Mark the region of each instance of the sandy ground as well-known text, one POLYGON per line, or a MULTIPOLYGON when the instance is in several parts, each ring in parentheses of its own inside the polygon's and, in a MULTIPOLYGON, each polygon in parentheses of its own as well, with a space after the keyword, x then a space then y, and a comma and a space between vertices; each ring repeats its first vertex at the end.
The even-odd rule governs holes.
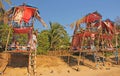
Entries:
MULTIPOLYGON (((76 70, 69 68, 71 67, 61 66, 58 66, 54 67, 38 67, 37 70, 37 76, 120 76, 120 68, 117 68, 113 67, 109 69, 111 70, 104 70, 106 69, 98 70, 93 70, 83 66, 80 66, 80 71, 76 71, 76 70)), ((4 76, 27 76, 27 69, 25 68, 10 68, 10 67, 6 69, 4 76)))
MULTIPOLYGON (((85 66, 81 65, 80 66, 72 65, 74 66, 69 66, 63 59, 59 57, 49 56, 37 56, 37 69, 36 67, 37 72, 37 76, 120 76, 120 66, 118 65, 119 66, 109 67, 105 66, 107 67, 103 67, 100 69, 94 70, 85 66), (79 71, 76 71, 76 67, 79 67, 79 71)), ((14 66, 8 66, 5 71, 4 74, 4 76, 27 76, 27 67, 22 67, 15 65, 17 66, 12 67, 14 66)))

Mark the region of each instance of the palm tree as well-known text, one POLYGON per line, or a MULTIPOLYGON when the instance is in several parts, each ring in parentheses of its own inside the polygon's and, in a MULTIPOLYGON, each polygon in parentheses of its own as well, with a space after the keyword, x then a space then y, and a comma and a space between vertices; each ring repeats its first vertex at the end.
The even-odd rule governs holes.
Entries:
POLYGON ((69 44, 70 46, 69 40, 70 42, 70 39, 66 31, 63 26, 58 23, 51 23, 50 21, 50 28, 46 30, 42 30, 38 35, 37 37, 38 43, 38 49, 37 47, 38 54, 45 53, 49 52, 47 51, 60 50, 64 50, 68 49, 69 44))
POLYGON ((4 14, 5 14, 5 9, 4 9, 3 1, 7 2, 8 4, 11 4, 11 1, 10 0, 0 0, 0 32, 2 33, 0 34, 0 46, 3 46, 1 47, 3 49, 5 48, 5 44, 6 44, 6 37, 7 37, 8 31, 4 30, 3 29, 7 29, 8 27, 7 25, 4 25, 5 24, 4 21, 7 21, 7 20, 5 20, 7 17, 6 18, 4 14), (4 25, 3 27, 2 25, 4 25), (1 30, 2 29, 2 30, 1 30))
POLYGON ((59 47, 60 43, 61 43, 63 38, 64 38, 67 33, 64 29, 64 27, 57 23, 51 23, 50 21, 50 27, 48 36, 49 38, 50 46, 50 50, 54 50, 59 47))
POLYGON ((4 22, 7 23, 7 19, 6 18, 8 17, 4 16, 5 12, 4 5, 3 6, 3 1, 8 2, 6 3, 11 4, 11 1, 9 0, 0 0, 0 24, 3 24, 4 22))
POLYGON ((3 19, 5 11, 4 9, 0 8, 0 25, 3 24, 4 20, 3 19))
POLYGON ((38 44, 37 50, 38 55, 39 54, 43 53, 41 54, 46 54, 50 46, 49 40, 48 37, 49 31, 47 30, 42 30, 39 34, 38 32, 37 41, 38 39, 37 43, 38 41, 37 46, 38 44))
POLYGON ((11 1, 9 0, 0 0, 0 8, 4 9, 3 1, 8 2, 6 3, 11 4, 11 1))

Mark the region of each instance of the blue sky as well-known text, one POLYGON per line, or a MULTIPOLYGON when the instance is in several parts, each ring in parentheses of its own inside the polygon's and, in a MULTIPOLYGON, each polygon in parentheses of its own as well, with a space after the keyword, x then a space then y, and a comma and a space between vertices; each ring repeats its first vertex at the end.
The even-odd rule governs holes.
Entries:
MULTIPOLYGON (((17 6, 22 4, 23 2, 29 5, 34 6, 38 8, 40 12, 40 14, 43 19, 47 24, 49 27, 49 23, 50 21, 53 22, 57 22, 66 27, 66 29, 69 35, 72 35, 73 34, 73 30, 70 27, 66 26, 79 19, 86 15, 86 14, 91 13, 95 11, 97 11, 102 15, 102 19, 104 20, 108 18, 113 21, 115 21, 116 17, 119 16, 120 16, 120 0, 10 0, 12 1, 12 5, 8 6, 8 4, 4 3, 5 5, 6 10, 14 6, 17 6)), ((35 28, 39 28, 40 31, 44 29, 47 29, 45 28, 41 25, 41 23, 36 20, 35 24, 35 28)))

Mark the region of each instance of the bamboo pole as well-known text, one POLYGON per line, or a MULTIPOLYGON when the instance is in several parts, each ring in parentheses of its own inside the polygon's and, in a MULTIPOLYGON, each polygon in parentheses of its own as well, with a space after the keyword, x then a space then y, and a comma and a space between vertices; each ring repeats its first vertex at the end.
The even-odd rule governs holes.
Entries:
POLYGON ((9 28, 9 32, 8 33, 6 45, 5 49, 5 53, 7 51, 9 39, 10 37, 11 28, 9 28))
POLYGON ((115 34, 116 46, 116 52, 115 50, 116 55, 115 56, 116 60, 116 64, 120 63, 119 62, 118 51, 117 45, 118 47, 118 35, 116 25, 115 23, 115 34))
MULTIPOLYGON (((85 32, 84 34, 85 30, 83 33, 84 33, 83 36, 81 44, 82 48, 81 46, 81 51, 83 51, 83 45, 85 38, 85 32)), ((82 56, 81 57, 81 52, 79 51, 78 63, 79 66, 80 64, 80 59, 82 56)), ((83 60, 84 61, 84 57, 83 60)), ((84 62, 82 63, 84 64, 84 62)))
POLYGON ((34 76, 36 76, 36 62, 37 56, 36 58, 37 53, 36 55, 37 51, 37 49, 35 49, 34 56, 34 76))
POLYGON ((31 52, 29 50, 29 54, 28 57, 29 55, 28 64, 28 76, 30 76, 31 72, 30 70, 31 68, 31 65, 30 67, 31 63, 31 61, 30 63, 31 59, 30 55, 31 57, 31 52))

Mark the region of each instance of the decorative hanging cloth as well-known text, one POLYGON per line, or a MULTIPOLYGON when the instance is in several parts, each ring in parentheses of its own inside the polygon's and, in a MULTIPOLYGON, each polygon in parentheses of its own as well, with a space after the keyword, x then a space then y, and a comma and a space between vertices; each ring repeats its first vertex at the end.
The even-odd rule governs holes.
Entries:
POLYGON ((13 28, 13 32, 18 34, 23 33, 23 34, 31 32, 33 29, 33 27, 25 27, 23 28, 13 28))
POLYGON ((13 19, 14 21, 20 24, 22 20, 27 23, 28 23, 31 18, 32 16, 33 18, 35 11, 38 9, 30 7, 23 5, 21 6, 15 7, 15 13, 13 19))
POLYGON ((35 8, 31 8, 31 7, 24 6, 24 10, 23 17, 22 18, 24 22, 28 23, 31 18, 31 16, 32 18, 36 10, 35 8))
POLYGON ((44 21, 40 16, 38 9, 38 8, 23 4, 24 5, 22 5, 15 7, 12 8, 6 12, 6 15, 8 15, 11 21, 11 24, 16 27, 17 25, 17 27, 22 26, 24 26, 24 24, 29 24, 31 21, 33 24, 33 19, 35 18, 40 21, 43 26, 47 27, 47 25, 44 21))
POLYGON ((20 23, 22 19, 23 13, 23 9, 18 7, 15 8, 15 13, 13 17, 13 20, 19 24, 20 24, 20 23))
POLYGON ((109 33, 113 34, 114 30, 114 24, 108 19, 103 22, 106 24, 106 25, 109 33))
POLYGON ((97 12, 93 12, 93 13, 88 14, 85 19, 86 24, 87 23, 92 22, 96 22, 94 21, 99 20, 103 17, 97 12))

